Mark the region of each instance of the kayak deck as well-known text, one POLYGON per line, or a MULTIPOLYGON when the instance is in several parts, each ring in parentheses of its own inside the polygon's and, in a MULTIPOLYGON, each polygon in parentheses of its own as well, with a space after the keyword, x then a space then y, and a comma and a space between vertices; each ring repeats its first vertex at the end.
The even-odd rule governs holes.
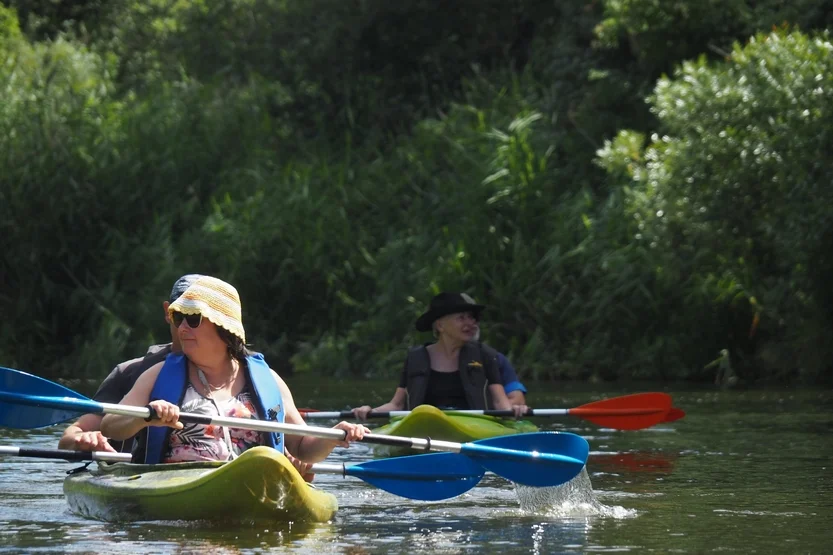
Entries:
MULTIPOLYGON (((373 433, 406 437, 429 437, 433 439, 461 443, 494 437, 520 433, 537 432, 539 428, 529 421, 506 419, 483 415, 468 414, 451 411, 444 411, 429 405, 420 405, 404 416, 391 418, 390 423, 373 430, 373 433)), ((383 446, 376 446, 376 451, 384 451, 390 454, 404 454, 405 450, 383 446)))
POLYGON ((306 483, 285 456, 268 447, 260 446, 248 450, 232 462, 199 462, 152 465, 121 463, 99 466, 98 470, 69 476, 64 482, 64 490, 70 509, 80 515, 106 521, 180 520, 251 521, 257 520, 325 522, 331 519, 338 507, 335 497, 306 483))

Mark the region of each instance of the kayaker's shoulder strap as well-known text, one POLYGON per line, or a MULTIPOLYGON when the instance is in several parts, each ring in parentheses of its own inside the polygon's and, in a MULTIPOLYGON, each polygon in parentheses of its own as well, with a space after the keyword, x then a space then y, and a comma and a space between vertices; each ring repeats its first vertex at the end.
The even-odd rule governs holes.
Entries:
MULTIPOLYGON (((262 418, 272 421, 283 422, 285 414, 281 394, 272 371, 260 353, 245 357, 249 382, 253 390, 257 409, 262 418)), ((264 433, 265 444, 283 453, 283 434, 273 433, 264 433)))
MULTIPOLYGON (((181 403, 187 384, 187 358, 182 354, 171 353, 167 356, 155 382, 149 398, 150 401, 159 400, 164 400, 177 405, 181 403)), ((147 430, 144 457, 142 462, 149 464, 157 464, 161 462, 163 449, 167 445, 171 427, 149 426, 147 430)), ((141 457, 141 453, 135 453, 134 460, 137 454, 141 457)))
POLYGON ((406 361, 406 371, 410 374, 414 375, 421 374, 427 374, 430 370, 430 357, 427 349, 427 345, 418 345, 420 346, 410 347, 408 350, 406 361))
MULTIPOLYGON (((154 345, 149 348, 147 354, 143 357, 130 360, 121 363, 115 367, 100 385, 93 398, 96 402, 105 403, 119 403, 134 386, 140 376, 146 371, 157 364, 163 362, 171 350, 171 344, 165 345, 154 345)), ((110 444, 118 451, 129 453, 133 451, 134 438, 132 437, 124 441, 110 440, 110 444)))
POLYGON ((498 369, 498 363, 499 353, 495 349, 484 343, 478 341, 476 342, 469 342, 475 347, 480 350, 480 357, 484 364, 487 362, 493 365, 498 369))
POLYGON ((407 409, 410 410, 424 402, 426 396, 428 384, 428 378, 430 374, 430 358, 426 344, 409 348, 407 355, 405 366, 407 401, 407 409))

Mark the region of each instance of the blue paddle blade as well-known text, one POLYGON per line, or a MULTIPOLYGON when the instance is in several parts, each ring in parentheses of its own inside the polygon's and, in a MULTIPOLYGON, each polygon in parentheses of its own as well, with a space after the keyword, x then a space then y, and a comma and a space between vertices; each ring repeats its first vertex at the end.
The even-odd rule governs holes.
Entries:
POLYGON ((480 465, 505 478, 520 484, 537 487, 557 486, 566 483, 580 473, 586 462, 589 452, 589 444, 585 439, 575 434, 562 432, 535 432, 495 437, 463 444, 461 453, 474 458, 480 465))
POLYGON ((0 426, 23 429, 42 428, 66 421, 87 412, 100 412, 100 406, 75 392, 58 384, 18 370, 0 367, 0 426), (88 407, 85 403, 92 403, 88 407))
POLYGON ((348 475, 357 477, 381 489, 406 498, 429 501, 446 499, 458 496, 474 487, 484 476, 484 468, 467 457, 456 453, 436 453, 367 461, 347 466, 344 471, 348 475))

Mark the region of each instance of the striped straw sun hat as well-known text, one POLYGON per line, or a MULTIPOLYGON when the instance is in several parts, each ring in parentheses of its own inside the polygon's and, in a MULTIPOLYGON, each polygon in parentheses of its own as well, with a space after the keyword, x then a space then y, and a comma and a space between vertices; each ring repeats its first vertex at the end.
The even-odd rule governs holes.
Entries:
POLYGON ((245 343, 245 331, 242 323, 241 304, 238 292, 233 286, 219 279, 208 276, 201 276, 185 290, 179 298, 169 305, 168 312, 179 312, 185 314, 200 314, 216 325, 225 329, 237 336, 245 343))

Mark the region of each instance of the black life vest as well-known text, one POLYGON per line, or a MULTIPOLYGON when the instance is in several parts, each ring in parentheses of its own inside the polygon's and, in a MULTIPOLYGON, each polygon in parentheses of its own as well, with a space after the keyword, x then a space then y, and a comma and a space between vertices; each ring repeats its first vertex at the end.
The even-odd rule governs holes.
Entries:
MULTIPOLYGON (((492 375, 499 375, 497 352, 490 347, 479 342, 472 341, 464 344, 459 353, 458 368, 469 409, 476 410, 486 410, 494 408, 494 402, 488 390, 487 369, 491 367, 493 371, 492 375)), ((430 356, 425 345, 409 348, 406 363, 406 375, 407 409, 411 410, 425 402, 430 374, 430 356)))

